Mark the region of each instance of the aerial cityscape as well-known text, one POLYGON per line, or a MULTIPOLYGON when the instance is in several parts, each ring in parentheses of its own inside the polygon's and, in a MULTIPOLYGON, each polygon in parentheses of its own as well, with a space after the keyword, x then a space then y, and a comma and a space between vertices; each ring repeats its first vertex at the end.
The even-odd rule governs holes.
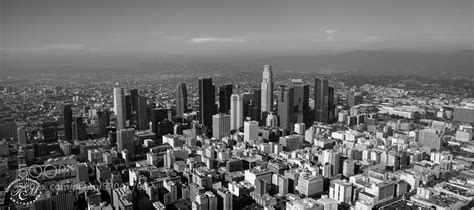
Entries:
POLYGON ((373 0, 295 1, 279 0, 197 0, 193 1, 147 0, 127 1, 91 0, 0 0, 2 6, 0 73, 0 209, 76 210, 162 210, 167 209, 188 210, 363 210, 474 209, 474 57, 473 2, 469 0, 415 0, 411 1, 373 0))

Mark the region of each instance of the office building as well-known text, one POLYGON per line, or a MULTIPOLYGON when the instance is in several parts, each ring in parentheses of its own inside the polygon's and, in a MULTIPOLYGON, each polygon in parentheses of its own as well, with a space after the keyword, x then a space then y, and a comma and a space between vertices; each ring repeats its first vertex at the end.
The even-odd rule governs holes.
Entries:
POLYGON ((329 118, 329 88, 328 84, 329 84, 328 80, 324 78, 324 79, 315 78, 314 91, 314 120, 318 122, 322 122, 327 123, 329 118))
POLYGON ((318 195, 322 193, 323 193, 323 177, 319 175, 314 175, 307 173, 302 173, 298 179, 297 185, 295 189, 301 194, 310 197, 318 195))
POLYGON ((345 180, 332 180, 330 185, 329 194, 329 198, 335 199, 339 203, 344 203, 349 204, 351 203, 352 195, 352 184, 348 182, 345 180))
POLYGON ((262 122, 261 113, 261 89, 254 89, 252 92, 253 96, 252 103, 251 101, 251 106, 249 107, 250 111, 249 110, 251 119, 260 122, 262 122))
POLYGON ((65 139, 68 140, 72 140, 72 128, 73 114, 72 110, 71 105, 64 105, 63 111, 64 127, 64 131, 65 139))
POLYGON ((253 140, 258 138, 259 129, 257 121, 245 121, 244 124, 244 141, 246 142, 250 142, 250 140, 253 140))
POLYGON ((349 107, 350 105, 350 107, 358 105, 363 103, 363 99, 362 95, 358 94, 353 94, 355 95, 349 95, 347 98, 347 103, 349 107))
POLYGON ((125 128, 125 113, 124 96, 124 92, 123 88, 118 87, 114 87, 114 110, 116 117, 116 129, 119 130, 125 128))
POLYGON ((125 120, 129 122, 131 124, 133 124, 132 105, 131 99, 131 95, 126 95, 124 96, 125 112, 125 120))
POLYGON ((176 99, 176 111, 178 116, 182 116, 183 114, 187 112, 187 88, 185 83, 180 83, 178 86, 177 90, 176 99))
POLYGON ((323 159, 322 162, 323 164, 328 163, 330 166, 331 164, 331 176, 334 176, 339 174, 340 172, 340 160, 341 156, 340 153, 335 150, 331 149, 327 149, 322 152, 323 159))
POLYGON ((295 112, 294 101, 294 90, 292 87, 288 88, 286 86, 282 85, 280 91, 278 95, 278 113, 280 125, 280 129, 281 128, 288 130, 292 130, 293 128, 293 124, 297 122, 297 112, 295 112))
POLYGON ((133 128, 119 130, 117 130, 117 146, 119 150, 127 150, 131 156, 134 156, 135 152, 135 131, 133 128))
POLYGON ((138 108, 136 113, 137 119, 137 129, 140 130, 144 130, 148 129, 148 125, 147 112, 147 98, 143 96, 139 96, 138 99, 138 108))
POLYGON ((273 111, 273 75, 272 70, 270 65, 266 65, 265 64, 262 78, 261 89, 261 111, 264 112, 268 112, 266 113, 273 111))
POLYGON ((272 112, 271 112, 267 115, 266 122, 266 126, 271 127, 273 128, 278 127, 279 123, 279 120, 277 115, 276 115, 272 112))
POLYGON ((293 104, 294 112, 296 120, 296 122, 304 123, 307 127, 311 125, 313 120, 309 105, 309 98, 310 86, 308 85, 299 85, 297 86, 293 86, 293 93, 294 91, 293 100, 294 98, 293 104))
POLYGON ((164 108, 160 108, 152 110, 151 120, 151 124, 152 128, 151 127, 152 132, 158 135, 158 124, 168 118, 167 114, 168 116, 168 110, 164 108))
POLYGON ((442 133, 437 130, 427 128, 429 129, 424 129, 419 131, 419 137, 421 145, 425 147, 429 147, 431 149, 435 149, 438 151, 440 151, 442 147, 442 133))
POLYGON ((107 128, 110 124, 110 118, 109 111, 105 110, 106 111, 99 111, 97 112, 98 124, 98 134, 101 136, 107 136, 108 132, 107 128))
POLYGON ((213 133, 213 137, 217 139, 223 139, 221 138, 226 137, 230 136, 230 127, 231 121, 230 116, 225 114, 220 113, 220 114, 213 115, 213 121, 212 125, 213 133))
POLYGON ((203 77, 199 78, 199 123, 204 125, 207 126, 212 126, 212 117, 215 113, 215 88, 213 84, 212 83, 212 79, 210 78, 201 78, 203 77))
POLYGON ((230 125, 231 130, 235 130, 238 129, 243 126, 243 99, 241 95, 237 94, 232 94, 230 98, 231 98, 230 103, 230 112, 231 127, 230 125))
POLYGON ((84 122, 84 118, 80 117, 77 116, 73 118, 72 129, 73 133, 72 131, 73 136, 72 136, 74 140, 85 140, 87 136, 86 133, 86 126, 84 122))
POLYGON ((233 90, 233 85, 229 84, 225 84, 227 85, 221 85, 219 88, 219 113, 221 113, 228 114, 231 108, 231 97, 233 90))

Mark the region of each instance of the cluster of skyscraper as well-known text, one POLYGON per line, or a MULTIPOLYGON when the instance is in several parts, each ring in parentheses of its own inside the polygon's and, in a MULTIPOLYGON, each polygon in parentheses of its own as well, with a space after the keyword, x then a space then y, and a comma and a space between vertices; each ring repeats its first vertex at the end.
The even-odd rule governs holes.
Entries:
MULTIPOLYGON (((233 94, 233 86, 229 84, 220 85, 218 92, 219 97, 218 110, 215 101, 215 87, 212 82, 212 78, 199 78, 199 106, 198 115, 199 123, 208 128, 206 134, 217 138, 228 135, 229 131, 240 129, 244 126, 245 119, 256 121, 262 126, 279 127, 288 131, 293 129, 294 124, 303 122, 306 126, 310 126, 314 121, 327 123, 333 120, 334 116, 334 88, 330 87, 327 79, 322 79, 316 78, 314 85, 314 112, 311 112, 309 104, 310 86, 303 84, 302 80, 293 81, 292 85, 288 86, 282 85, 278 91, 276 107, 274 99, 274 86, 272 69, 270 65, 264 65, 261 89, 254 89, 251 93, 237 94, 233 94)), ((185 85, 181 84, 178 89, 177 101, 183 101, 182 96, 186 95, 185 90, 185 85)), ((186 110, 185 104, 178 102, 176 110, 186 110)))
MULTIPOLYGON (((314 84, 314 112, 311 112, 309 104, 310 86, 303 84, 302 80, 294 80, 290 86, 281 85, 277 91, 277 98, 275 107, 273 73, 270 65, 265 65, 262 78, 261 89, 254 89, 251 93, 233 94, 233 84, 225 84, 220 86, 218 92, 219 98, 217 107, 216 102, 216 89, 211 78, 199 78, 199 101, 197 113, 197 119, 202 128, 202 132, 209 137, 213 136, 217 138, 230 135, 230 131, 243 129, 245 120, 250 120, 259 126, 278 127, 287 131, 293 130, 293 125, 303 123, 309 127, 314 121, 328 123, 334 118, 334 107, 333 103, 334 93, 334 88, 330 87, 327 79, 316 78, 314 84)), ((147 97, 138 95, 138 89, 131 89, 127 95, 122 87, 113 87, 114 99, 115 127, 117 132, 127 128, 134 128, 138 130, 151 130, 159 137, 173 132, 173 125, 170 121, 175 115, 181 117, 188 112, 187 92, 186 83, 177 84, 176 105, 175 110, 164 108, 153 108, 147 104, 147 97)), ((85 124, 80 116, 73 117, 71 105, 64 105, 65 136, 67 140, 86 138, 85 124)), ((109 117, 108 111, 98 111, 99 134, 103 136, 108 135, 109 117)))
POLYGON ((135 125, 138 130, 144 130, 148 128, 148 114, 147 98, 143 96, 138 96, 138 90, 134 89, 130 90, 130 94, 126 95, 124 93, 124 89, 120 87, 114 87, 114 111, 116 115, 116 126, 117 130, 123 129, 129 126, 135 125))

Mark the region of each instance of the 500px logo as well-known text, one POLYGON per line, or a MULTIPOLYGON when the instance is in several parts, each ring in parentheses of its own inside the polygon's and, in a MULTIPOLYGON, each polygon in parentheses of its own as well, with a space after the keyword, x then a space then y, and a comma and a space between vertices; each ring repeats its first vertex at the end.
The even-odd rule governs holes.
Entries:
POLYGON ((35 164, 30 166, 21 168, 18 171, 18 176, 20 179, 29 178, 37 179, 41 177, 42 178, 47 178, 51 179, 56 177, 59 174, 70 172, 75 170, 74 166, 62 164, 58 165, 46 164, 48 165, 41 165, 35 164))

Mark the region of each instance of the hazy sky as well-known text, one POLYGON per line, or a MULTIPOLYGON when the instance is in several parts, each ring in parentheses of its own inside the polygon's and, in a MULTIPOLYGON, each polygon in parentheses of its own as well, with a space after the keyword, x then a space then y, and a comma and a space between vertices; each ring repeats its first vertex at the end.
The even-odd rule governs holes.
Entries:
POLYGON ((183 55, 197 55, 280 54, 342 52, 353 50, 399 50, 440 51, 466 49, 472 49, 474 41, 473 22, 473 0, 300 0, 106 0, 1 0, 0 44, 3 56, 61 56, 71 54, 92 55, 123 54, 164 56, 183 55))

